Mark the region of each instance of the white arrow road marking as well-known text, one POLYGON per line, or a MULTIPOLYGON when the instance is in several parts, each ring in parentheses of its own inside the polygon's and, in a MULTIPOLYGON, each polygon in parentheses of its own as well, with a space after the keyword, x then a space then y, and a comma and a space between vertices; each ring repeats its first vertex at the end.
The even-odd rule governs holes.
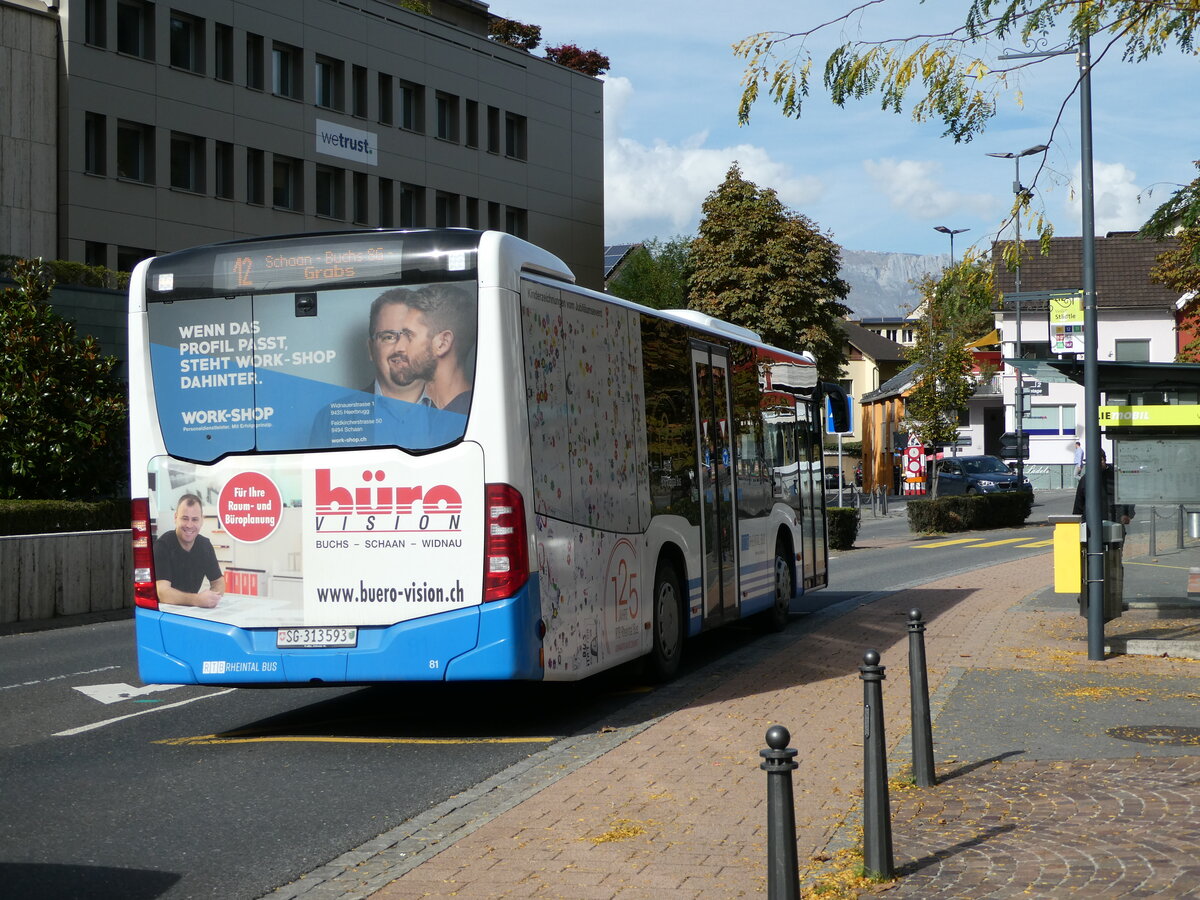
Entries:
POLYGON ((104 704, 110 704, 139 697, 158 692, 176 689, 183 686, 178 684, 157 684, 137 687, 124 683, 113 683, 82 686, 75 686, 74 689, 104 704))
POLYGON ((201 695, 173 703, 160 706, 156 706, 106 720, 58 732, 52 736, 70 736, 98 729, 124 720, 189 704, 196 701, 221 696, 233 692, 237 688, 229 688, 215 693, 201 695))

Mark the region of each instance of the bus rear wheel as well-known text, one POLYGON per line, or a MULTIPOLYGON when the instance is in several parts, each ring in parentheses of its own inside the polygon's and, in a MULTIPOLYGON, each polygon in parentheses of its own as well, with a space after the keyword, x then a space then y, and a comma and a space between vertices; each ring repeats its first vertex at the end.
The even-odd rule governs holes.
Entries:
POLYGON ((774 601, 771 607, 759 615, 759 622, 763 629, 770 632, 781 632, 789 622, 791 600, 795 589, 790 560, 783 543, 779 542, 776 547, 774 559, 774 584, 775 588, 774 601))
POLYGON ((653 591, 653 645, 648 658, 650 676, 659 681, 668 681, 677 674, 681 661, 684 635, 683 596, 677 571, 671 563, 665 561, 660 563, 656 572, 653 591))

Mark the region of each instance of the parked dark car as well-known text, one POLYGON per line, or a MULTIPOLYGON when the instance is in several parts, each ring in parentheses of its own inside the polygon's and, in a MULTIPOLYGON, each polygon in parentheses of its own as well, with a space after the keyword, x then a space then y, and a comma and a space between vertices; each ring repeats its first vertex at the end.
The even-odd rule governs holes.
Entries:
POLYGON ((1032 484, 1026 479, 1021 479, 999 458, 987 455, 943 458, 938 464, 938 495, 1007 492, 1017 490, 1033 492, 1032 484))

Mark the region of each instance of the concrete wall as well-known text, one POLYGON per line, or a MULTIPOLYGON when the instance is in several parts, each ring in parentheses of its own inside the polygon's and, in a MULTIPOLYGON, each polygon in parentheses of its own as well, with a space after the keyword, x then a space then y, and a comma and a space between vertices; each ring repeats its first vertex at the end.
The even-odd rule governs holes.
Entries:
POLYGON ((6 574, 0 585, 0 624, 43 619, 93 612, 113 611, 132 607, 132 559, 131 536, 128 530, 18 536, 0 536, 0 570, 6 574))
POLYGON ((56 180, 56 95, 58 51, 57 20, 42 3, 19 0, 0 0, 0 252, 19 256, 52 258, 57 255, 56 224, 57 195, 56 180))

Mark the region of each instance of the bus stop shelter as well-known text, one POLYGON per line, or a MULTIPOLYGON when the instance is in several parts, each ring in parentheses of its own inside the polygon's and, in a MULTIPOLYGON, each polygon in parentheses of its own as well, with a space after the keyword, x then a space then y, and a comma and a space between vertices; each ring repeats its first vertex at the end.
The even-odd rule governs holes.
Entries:
MULTIPOLYGON (((1103 435, 1112 442, 1113 452, 1109 461, 1115 468, 1115 503, 1136 505, 1134 524, 1125 540, 1122 602, 1126 608, 1192 608, 1200 606, 1200 365, 1190 364, 1099 361, 1097 365, 1101 403, 1098 414, 1103 435)), ((1061 358, 1005 360, 1028 376, 1042 381, 1084 383, 1083 360, 1061 358)), ((1062 554, 1056 553, 1056 591, 1066 592, 1066 585, 1057 578, 1062 554)))

